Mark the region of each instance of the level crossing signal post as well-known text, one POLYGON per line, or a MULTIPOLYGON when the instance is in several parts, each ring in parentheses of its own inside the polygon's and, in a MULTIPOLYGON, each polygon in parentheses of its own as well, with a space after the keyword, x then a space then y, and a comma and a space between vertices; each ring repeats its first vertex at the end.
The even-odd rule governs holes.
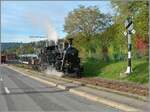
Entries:
POLYGON ((125 30, 124 34, 127 38, 128 42, 128 64, 127 69, 125 73, 127 74, 131 74, 132 70, 131 56, 132 43, 131 42, 131 34, 134 34, 135 32, 135 30, 133 28, 133 23, 131 15, 130 17, 129 17, 125 20, 125 24, 126 32, 125 30))

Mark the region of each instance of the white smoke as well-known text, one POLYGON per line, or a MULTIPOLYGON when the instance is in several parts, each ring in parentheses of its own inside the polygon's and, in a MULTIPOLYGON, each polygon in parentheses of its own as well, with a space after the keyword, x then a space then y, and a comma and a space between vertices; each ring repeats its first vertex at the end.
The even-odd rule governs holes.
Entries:
POLYGON ((44 30, 46 32, 47 40, 50 41, 51 41, 51 40, 55 42, 55 44, 56 44, 58 40, 58 36, 56 31, 55 30, 55 29, 52 24, 49 16, 45 14, 41 13, 43 14, 39 13, 38 14, 36 13, 35 13, 30 12, 26 13, 27 20, 28 20, 33 27, 33 28, 37 29, 38 28, 44 30))
POLYGON ((56 71, 56 69, 51 66, 48 66, 46 70, 45 71, 46 74, 51 75, 58 76, 59 77, 63 77, 65 75, 61 72, 56 71))
POLYGON ((55 43, 56 44, 58 40, 58 36, 56 32, 50 23, 48 26, 48 41, 49 41, 53 40, 55 43))

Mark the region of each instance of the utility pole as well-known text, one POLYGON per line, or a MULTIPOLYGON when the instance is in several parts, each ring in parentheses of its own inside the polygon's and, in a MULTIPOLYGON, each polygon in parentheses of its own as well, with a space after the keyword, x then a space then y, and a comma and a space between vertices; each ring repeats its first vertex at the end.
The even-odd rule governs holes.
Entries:
POLYGON ((135 30, 133 28, 133 24, 132 17, 129 16, 125 21, 125 27, 127 31, 128 32, 124 32, 125 36, 127 36, 128 42, 128 64, 127 69, 125 73, 127 74, 131 74, 132 70, 131 56, 132 43, 131 42, 131 34, 134 34, 135 32, 135 30))

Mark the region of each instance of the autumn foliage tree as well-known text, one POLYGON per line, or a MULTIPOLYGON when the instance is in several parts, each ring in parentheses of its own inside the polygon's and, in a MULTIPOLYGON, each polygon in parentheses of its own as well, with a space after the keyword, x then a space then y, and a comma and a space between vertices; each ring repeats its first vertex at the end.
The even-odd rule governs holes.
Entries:
MULTIPOLYGON (((94 43, 91 41, 96 38, 97 38, 100 33, 104 31, 110 26, 111 20, 111 16, 109 15, 104 14, 95 6, 83 7, 85 6, 79 6, 79 7, 70 12, 66 18, 65 17, 64 31, 68 33, 68 35, 72 36, 73 37, 77 40, 81 40, 80 41, 80 42, 78 41, 78 45, 80 43, 80 45, 86 50, 84 51, 90 52, 94 52, 93 46, 94 47, 95 47, 94 43)), ((107 38, 105 39, 106 38, 102 39, 107 41, 107 38)), ((81 48, 80 48, 80 49, 84 50, 81 48)))
MULTIPOLYGON (((113 0, 111 1, 112 5, 116 11, 116 15, 114 17, 115 22, 118 23, 122 23, 120 24, 124 25, 124 21, 128 16, 132 16, 133 18, 134 30, 135 28, 136 34, 132 36, 135 38, 132 38, 133 43, 136 43, 133 45, 135 49, 134 48, 134 52, 136 48, 138 52, 140 48, 141 49, 142 48, 138 46, 143 46, 142 49, 142 53, 144 50, 145 52, 147 48, 148 49, 148 46, 146 45, 149 41, 148 34, 149 25, 148 27, 149 21, 149 2, 147 0, 143 1, 119 1, 113 0)), ((120 29, 120 32, 124 32, 125 31, 124 29, 120 29)), ((147 54, 148 54, 148 53, 144 53, 147 54)), ((146 51, 148 52, 148 50, 146 51)))
POLYGON ((101 12, 96 6, 88 6, 90 7, 79 6, 79 8, 77 8, 70 12, 66 18, 65 17, 64 31, 68 33, 68 34, 79 33, 79 32, 83 34, 82 35, 83 37, 88 39, 92 37, 97 34, 97 33, 102 31, 109 26, 110 17, 109 16, 102 13, 101 12))

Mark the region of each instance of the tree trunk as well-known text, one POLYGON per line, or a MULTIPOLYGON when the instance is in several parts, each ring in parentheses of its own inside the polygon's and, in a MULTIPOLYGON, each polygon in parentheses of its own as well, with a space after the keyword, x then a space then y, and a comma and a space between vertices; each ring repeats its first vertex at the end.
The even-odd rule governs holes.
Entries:
POLYGON ((103 58, 101 58, 105 61, 109 61, 108 50, 108 48, 104 46, 102 48, 102 54, 103 58))

